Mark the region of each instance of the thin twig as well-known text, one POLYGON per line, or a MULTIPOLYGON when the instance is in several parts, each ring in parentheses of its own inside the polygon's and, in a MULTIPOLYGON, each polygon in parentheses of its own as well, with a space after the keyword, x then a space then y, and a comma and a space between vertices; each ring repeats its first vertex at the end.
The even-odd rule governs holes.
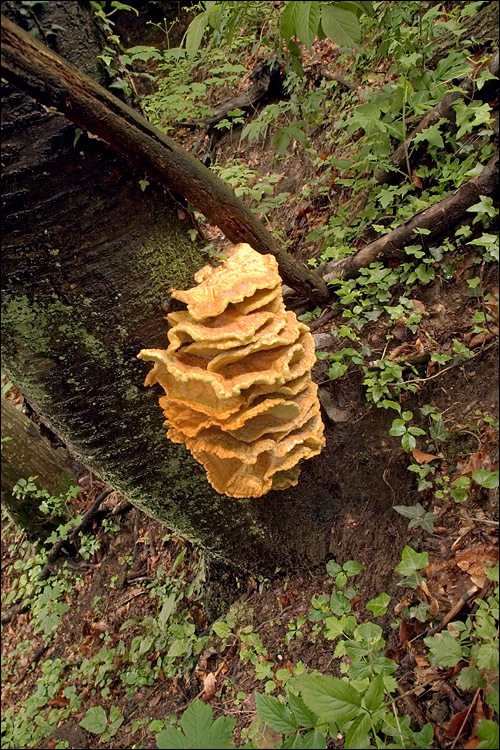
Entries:
POLYGON ((485 347, 482 348, 475 353, 470 356, 465 362, 457 362, 444 368, 435 374, 428 377, 406 381, 405 380, 405 384, 418 384, 429 381, 441 375, 455 367, 464 365, 471 360, 480 354, 485 352, 493 346, 497 345, 497 341, 493 341, 485 347))
POLYGON ((476 702, 480 692, 482 688, 478 688, 470 705, 458 732, 451 746, 451 750, 453 750, 461 735, 473 707, 476 702))
POLYGON ((34 669, 38 662, 46 651, 48 650, 49 646, 48 644, 44 644, 36 651, 30 663, 24 670, 19 677, 13 684, 13 687, 17 687, 26 677, 30 671, 30 670, 34 669))

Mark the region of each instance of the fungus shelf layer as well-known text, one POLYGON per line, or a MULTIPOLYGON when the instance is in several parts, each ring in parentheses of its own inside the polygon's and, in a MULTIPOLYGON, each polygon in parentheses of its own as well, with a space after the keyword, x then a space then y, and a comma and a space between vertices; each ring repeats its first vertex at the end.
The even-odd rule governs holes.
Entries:
POLYGON ((143 349, 137 357, 154 363, 144 385, 160 384, 166 393, 160 400, 168 428, 167 437, 174 442, 185 444, 196 460, 204 466, 209 481, 219 493, 242 498, 259 497, 274 489, 282 490, 297 484, 300 472, 299 461, 318 455, 325 442, 316 385, 311 381, 311 369, 315 361, 314 343, 308 328, 284 307, 277 263, 273 256, 259 254, 245 243, 231 247, 224 263, 217 267, 205 266, 195 274, 196 287, 183 291, 172 290, 172 297, 187 304, 187 310, 170 313, 167 318, 170 325, 168 349, 143 349))

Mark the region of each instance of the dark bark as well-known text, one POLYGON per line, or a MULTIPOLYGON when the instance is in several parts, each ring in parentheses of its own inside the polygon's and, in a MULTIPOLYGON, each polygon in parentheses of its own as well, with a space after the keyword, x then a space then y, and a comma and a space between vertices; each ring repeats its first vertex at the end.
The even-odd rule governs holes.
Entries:
POLYGON ((150 176, 169 189, 174 190, 198 208, 234 242, 247 242, 259 252, 271 253, 277 258, 281 274, 286 282, 315 302, 327 302, 329 295, 327 287, 317 275, 299 264, 275 243, 274 239, 256 217, 235 195, 233 190, 173 141, 151 125, 132 109, 25 33, 5 18, 2 22, 2 76, 46 106, 54 107, 76 124, 92 133, 146 171, 150 176))
POLYGON ((465 41, 470 39, 471 43, 467 45, 471 49, 489 46, 496 43, 498 39, 499 15, 499 3, 495 1, 487 3, 471 16, 460 23, 465 32, 458 38, 450 31, 437 38, 431 57, 426 60, 426 68, 431 69, 435 68, 438 62, 449 54, 450 50, 463 48, 465 41))
POLYGON ((378 260, 390 258, 400 255, 404 246, 415 241, 414 230, 418 228, 430 229, 430 234, 425 237, 427 241, 443 234, 459 222, 468 208, 478 201, 481 195, 490 196, 495 194, 498 186, 498 156, 494 156, 483 169, 481 174, 463 184, 457 191, 433 206, 415 215, 392 231, 367 245, 352 256, 326 264, 317 269, 328 283, 336 278, 351 278, 357 275, 360 268, 365 267, 378 260))

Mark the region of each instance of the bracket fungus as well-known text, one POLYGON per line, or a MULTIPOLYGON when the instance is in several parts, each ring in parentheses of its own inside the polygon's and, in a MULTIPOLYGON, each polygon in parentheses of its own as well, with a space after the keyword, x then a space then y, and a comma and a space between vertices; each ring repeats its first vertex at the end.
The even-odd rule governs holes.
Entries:
POLYGON ((316 385, 311 379, 311 369, 315 361, 314 342, 307 326, 298 321, 294 313, 285 310, 277 264, 273 256, 260 254, 245 243, 231 247, 226 261, 218 267, 205 266, 195 274, 196 286, 185 291, 172 290, 172 297, 187 304, 187 311, 172 312, 166 317, 170 325, 168 350, 143 349, 137 357, 154 363, 144 385, 161 384, 166 394, 159 399, 168 427, 167 437, 173 442, 185 444, 196 460, 204 466, 209 481, 219 493, 241 498, 260 497, 272 489, 285 489, 298 483, 299 461, 318 455, 325 442, 316 385))

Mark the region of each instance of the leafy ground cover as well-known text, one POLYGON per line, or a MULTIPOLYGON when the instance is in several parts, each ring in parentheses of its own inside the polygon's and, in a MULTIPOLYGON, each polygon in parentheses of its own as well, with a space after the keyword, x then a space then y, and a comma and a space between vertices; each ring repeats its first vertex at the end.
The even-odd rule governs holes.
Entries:
MULTIPOLYGON (((103 488, 95 478, 84 475, 78 488, 62 498, 40 497, 48 514, 69 505, 73 520, 39 548, 29 543, 4 515, 2 522, 2 593, 6 610, 19 603, 23 610, 2 625, 4 747, 277 747, 489 748, 498 746, 498 408, 492 384, 498 342, 497 205, 492 195, 480 195, 446 235, 422 228, 389 259, 373 262, 352 278, 334 278, 332 307, 315 309, 290 294, 288 301, 313 328, 319 351, 315 374, 332 437, 348 454, 350 438, 362 447, 369 442, 391 446, 383 481, 394 519, 393 539, 376 537, 377 513, 345 514, 336 527, 339 553, 323 569, 239 582, 241 592, 213 618, 214 603, 207 600, 207 568, 202 552, 109 495, 92 525, 68 546, 65 561, 40 581, 52 544, 72 530, 103 488), (394 565, 394 548, 403 551, 394 565)), ((498 97, 489 63, 493 48, 466 33, 468 21, 489 3, 349 3, 256 3, 207 3, 197 8, 183 45, 121 49, 112 24, 117 3, 92 3, 111 39, 102 59, 118 87, 141 94, 141 109, 226 179, 297 258, 315 268, 350 255, 438 202, 479 174, 497 147, 498 97), (278 58, 282 67, 283 93, 250 113, 234 109, 207 131, 197 125, 224 101, 247 88, 255 65, 278 58), (450 93, 457 93, 450 112, 411 138, 415 125, 450 93), (462 95, 466 81, 473 81, 474 97, 462 95), (441 41, 450 33, 455 42, 448 48, 441 41), (402 144, 402 162, 392 158, 402 144)), ((198 216, 205 241, 217 259, 226 241, 198 216)), ((35 480, 18 484, 18 494, 40 492, 35 480)))

